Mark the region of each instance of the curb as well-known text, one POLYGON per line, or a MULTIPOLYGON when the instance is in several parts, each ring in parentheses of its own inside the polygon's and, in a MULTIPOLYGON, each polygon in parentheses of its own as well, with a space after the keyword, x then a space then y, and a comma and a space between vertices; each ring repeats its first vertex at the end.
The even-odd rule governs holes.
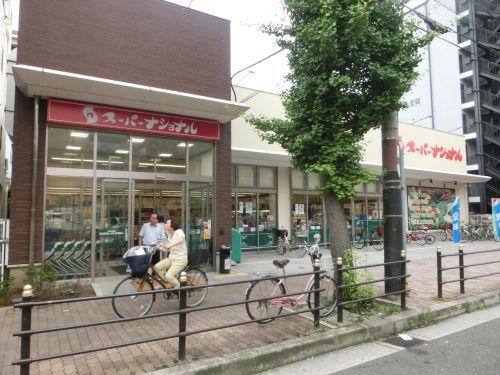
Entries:
POLYGON ((150 372, 149 375, 157 375, 172 374, 179 375, 196 374, 200 375, 209 374, 254 374, 328 353, 339 349, 390 336, 403 331, 410 325, 417 322, 424 316, 431 317, 427 323, 432 323, 466 313, 500 304, 500 292, 489 292, 457 300, 432 305, 428 308, 411 310, 379 320, 369 320, 346 326, 337 327, 328 331, 318 332, 305 337, 284 341, 225 355, 221 357, 199 360, 177 366, 150 372))

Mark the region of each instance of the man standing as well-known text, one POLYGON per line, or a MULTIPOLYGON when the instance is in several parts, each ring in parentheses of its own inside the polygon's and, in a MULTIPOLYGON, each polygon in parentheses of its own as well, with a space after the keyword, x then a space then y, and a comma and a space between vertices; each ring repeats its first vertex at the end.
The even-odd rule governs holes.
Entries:
MULTIPOLYGON (((145 223, 142 227, 139 233, 138 242, 138 246, 155 246, 166 238, 164 227, 163 225, 158 223, 158 216, 156 213, 152 213, 149 222, 145 223)), ((156 252, 153 257, 151 264, 153 265, 160 261, 160 253, 156 252)))

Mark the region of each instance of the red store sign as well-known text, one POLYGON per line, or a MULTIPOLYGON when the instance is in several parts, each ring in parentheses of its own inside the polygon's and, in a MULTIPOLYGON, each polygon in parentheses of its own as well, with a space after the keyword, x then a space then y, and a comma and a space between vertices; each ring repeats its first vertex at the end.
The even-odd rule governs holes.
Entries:
POLYGON ((82 127, 94 128, 104 130, 121 131, 196 139, 215 140, 220 140, 219 122, 211 121, 181 117, 141 111, 123 109, 119 108, 53 99, 48 100, 47 122, 82 127))

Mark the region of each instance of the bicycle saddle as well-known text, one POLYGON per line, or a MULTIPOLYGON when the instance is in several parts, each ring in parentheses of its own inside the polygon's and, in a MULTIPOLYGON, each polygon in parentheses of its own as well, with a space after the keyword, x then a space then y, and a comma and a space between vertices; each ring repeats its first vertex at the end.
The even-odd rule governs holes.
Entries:
POLYGON ((278 268, 283 268, 289 263, 289 259, 285 259, 281 260, 273 260, 273 265, 277 267, 278 268))

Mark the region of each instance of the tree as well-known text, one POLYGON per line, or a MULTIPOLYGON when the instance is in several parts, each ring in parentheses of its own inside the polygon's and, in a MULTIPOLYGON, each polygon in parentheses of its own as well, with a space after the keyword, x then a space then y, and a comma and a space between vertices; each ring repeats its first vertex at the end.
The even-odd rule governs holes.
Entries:
POLYGON ((324 197, 331 242, 332 259, 342 255, 344 250, 350 247, 342 200, 355 196, 355 186, 376 178, 361 166, 363 148, 362 141, 366 132, 379 126, 403 106, 400 100, 403 94, 409 90, 416 77, 415 69, 420 61, 419 49, 431 41, 431 35, 418 35, 416 25, 404 20, 401 1, 357 0, 284 0, 284 7, 289 19, 287 23, 266 26, 264 31, 276 36, 278 45, 287 50, 290 72, 287 77, 291 87, 283 93, 283 103, 287 119, 281 119, 250 116, 246 118, 266 141, 279 144, 292 156, 292 165, 299 170, 321 174, 323 183, 320 189, 324 197))

